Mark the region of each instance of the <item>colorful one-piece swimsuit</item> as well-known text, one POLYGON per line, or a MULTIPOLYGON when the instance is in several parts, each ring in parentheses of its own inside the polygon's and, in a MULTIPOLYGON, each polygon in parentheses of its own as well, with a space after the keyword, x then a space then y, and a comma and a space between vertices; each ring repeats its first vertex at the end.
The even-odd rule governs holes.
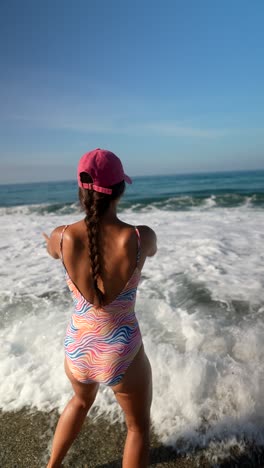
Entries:
POLYGON ((64 231, 69 226, 65 226, 62 232, 60 245, 61 257, 65 269, 66 281, 73 299, 75 308, 68 326, 64 343, 65 352, 67 363, 72 374, 78 381, 89 384, 96 382, 111 386, 119 383, 142 345, 142 337, 134 309, 138 284, 140 279, 140 272, 138 265, 140 254, 140 232, 135 228, 138 240, 137 265, 132 275, 121 292, 110 304, 98 307, 86 300, 71 279, 64 265, 62 248, 64 231))

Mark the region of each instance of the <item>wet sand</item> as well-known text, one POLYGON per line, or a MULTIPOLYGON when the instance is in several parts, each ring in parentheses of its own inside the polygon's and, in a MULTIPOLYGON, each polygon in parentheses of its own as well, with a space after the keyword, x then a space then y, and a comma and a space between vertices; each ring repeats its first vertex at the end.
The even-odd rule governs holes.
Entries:
MULTIPOLYGON (((0 412, 0 468, 44 468, 47 462, 53 434, 59 414, 55 410, 49 413, 38 411, 34 412, 24 409, 17 412, 0 412)), ((121 468, 122 460, 122 453, 125 437, 125 427, 117 423, 111 425, 105 420, 101 418, 94 421, 87 419, 79 436, 65 459, 63 468, 121 468)), ((198 467, 202 468, 217 467, 225 468, 238 467, 264 467, 264 448, 259 448, 248 444, 247 453, 242 455, 235 448, 229 458, 217 464, 207 461, 202 450, 192 454, 180 455, 175 451, 162 445, 153 432, 151 439, 150 466, 158 468, 191 468, 198 467)))

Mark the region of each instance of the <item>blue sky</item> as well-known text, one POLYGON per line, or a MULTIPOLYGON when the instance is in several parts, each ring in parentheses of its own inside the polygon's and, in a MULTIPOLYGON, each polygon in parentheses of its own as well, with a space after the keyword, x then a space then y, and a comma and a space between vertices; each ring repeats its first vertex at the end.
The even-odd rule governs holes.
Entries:
POLYGON ((96 147, 108 148, 120 156, 128 174, 138 175, 221 170, 238 170, 264 168, 264 30, 263 26, 264 4, 263 0, 224 0, 220 1, 206 0, 140 0, 51 0, 2 0, 0 15, 0 183, 68 179, 73 179, 79 157, 85 152, 96 147))

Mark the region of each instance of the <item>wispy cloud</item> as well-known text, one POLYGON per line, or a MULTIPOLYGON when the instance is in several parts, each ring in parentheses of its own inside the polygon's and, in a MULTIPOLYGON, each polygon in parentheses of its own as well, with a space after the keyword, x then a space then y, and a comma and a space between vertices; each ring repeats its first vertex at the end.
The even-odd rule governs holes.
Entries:
POLYGON ((144 134, 148 134, 161 136, 174 137, 187 137, 210 138, 215 138, 220 137, 226 135, 230 131, 225 129, 221 130, 215 129, 201 128, 193 126, 188 126, 184 123, 171 121, 161 121, 157 122, 145 122, 140 125, 136 125, 131 127, 132 131, 138 132, 142 131, 144 134))
MULTIPOLYGON (((93 89, 92 85, 84 90, 84 84, 81 90, 70 93, 56 87, 56 90, 37 87, 23 90, 17 84, 15 88, 6 86, 6 95, 2 89, 2 96, 6 105, 0 109, 0 120, 9 126, 31 129, 63 130, 85 134, 116 135, 166 137, 184 137, 205 139, 214 138, 220 138, 231 133, 231 129, 208 128, 206 122, 201 122, 191 116, 187 119, 173 113, 170 109, 170 116, 166 119, 157 119, 153 109, 160 109, 161 103, 145 102, 141 99, 122 96, 114 96, 106 93, 105 89, 93 89)), ((166 109, 166 104, 162 102, 163 116, 166 109)))
POLYGON ((80 115, 77 115, 68 117, 64 114, 60 116, 52 114, 48 116, 42 114, 34 117, 24 114, 8 116, 8 120, 19 126, 25 126, 28 128, 40 128, 54 130, 68 130, 74 132, 78 132, 86 134, 107 134, 139 136, 180 137, 205 138, 218 138, 230 134, 230 129, 224 129, 200 128, 199 127, 188 125, 184 122, 166 121, 143 121, 123 123, 120 117, 118 119, 110 118, 88 120, 88 118, 80 119, 80 115))

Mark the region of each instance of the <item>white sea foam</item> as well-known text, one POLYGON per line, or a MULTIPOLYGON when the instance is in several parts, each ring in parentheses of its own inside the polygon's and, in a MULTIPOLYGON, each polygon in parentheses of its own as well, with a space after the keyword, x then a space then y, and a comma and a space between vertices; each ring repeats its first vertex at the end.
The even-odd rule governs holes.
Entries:
MULTIPOLYGON (((209 451, 217 444, 219 456, 232 445, 242 440, 244 434, 263 444, 262 431, 264 420, 264 343, 263 339, 264 269, 263 243, 264 239, 264 221, 261 211, 244 208, 195 210, 186 212, 168 212, 155 209, 143 213, 125 212, 123 218, 132 224, 148 224, 156 230, 159 243, 159 253, 147 262, 144 269, 137 302, 137 313, 144 339, 145 346, 153 368, 154 392, 152 415, 153 425, 163 442, 175 444, 184 451, 196 446, 207 446, 209 451)), ((1 277, 0 298, 1 303, 0 354, 0 404, 4 411, 28 406, 46 410, 56 407, 62 410, 72 391, 63 371, 63 338, 72 309, 71 299, 66 289, 61 264, 47 256, 41 234, 43 230, 50 232, 55 226, 75 221, 79 216, 26 214, 19 211, 11 216, 2 214, 0 230, 0 272, 1 277)), ((105 413, 110 420, 120 419, 121 414, 109 389, 102 387, 96 401, 99 414, 105 413)))

